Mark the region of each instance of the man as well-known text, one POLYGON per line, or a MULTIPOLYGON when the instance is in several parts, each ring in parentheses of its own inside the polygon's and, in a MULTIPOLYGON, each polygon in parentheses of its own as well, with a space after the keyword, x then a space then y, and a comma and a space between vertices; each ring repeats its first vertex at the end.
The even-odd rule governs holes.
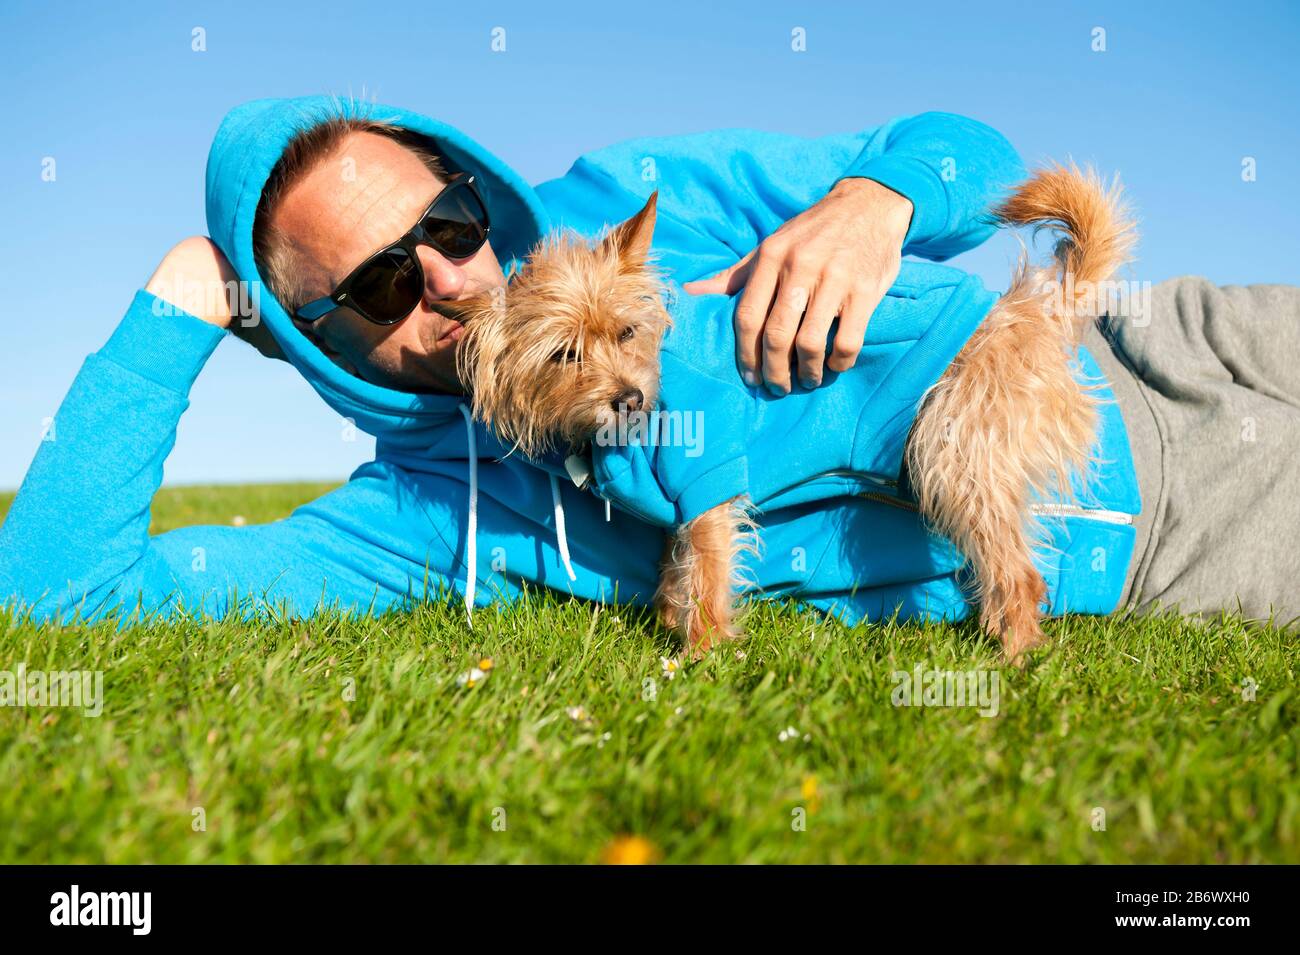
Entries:
MULTIPOLYGON (((468 417, 453 370, 457 325, 438 306, 502 284, 506 267, 553 227, 565 225, 589 234, 636 211, 653 188, 661 193, 655 249, 673 275, 700 293, 745 290, 737 309, 737 360, 742 374, 778 394, 819 384, 824 368, 841 371, 854 361, 869 317, 908 254, 940 259, 972 247, 990 235, 986 207, 1024 172, 1013 150, 991 129, 958 117, 930 113, 863 133, 814 140, 740 132, 628 143, 582 157, 565 177, 532 190, 507 166, 457 130, 405 111, 376 108, 362 123, 333 122, 327 101, 252 102, 231 112, 216 136, 208 166, 208 220, 214 242, 188 240, 169 253, 105 347, 89 358, 57 416, 59 440, 43 444, 0 534, 0 592, 45 616, 98 616, 113 610, 247 612, 270 603, 302 615, 329 605, 366 612, 453 588, 471 606, 543 586, 593 599, 646 602, 654 591, 662 532, 574 487, 557 471, 511 456, 468 417), (346 485, 275 524, 250 528, 194 527, 148 538, 148 512, 188 389, 227 328, 294 364, 337 411, 377 438, 376 460, 359 468, 346 485), (199 310, 173 286, 176 275, 205 286, 261 276, 275 294, 252 329, 220 303, 199 310)), ((926 532, 911 512, 856 495, 814 505, 794 503, 762 515, 763 554, 748 568, 756 586, 769 594, 794 596, 851 620, 892 615, 956 619, 969 612, 960 581, 961 556, 926 532)), ((1147 510, 1135 533, 1127 526, 1104 564, 1105 588, 1078 587, 1088 555, 1073 555, 1052 592, 1050 609, 1107 612, 1129 597, 1152 538, 1147 510)), ((1114 356, 1097 356, 1109 378, 1121 374, 1114 356)), ((1119 397, 1126 417, 1146 399, 1119 397)))

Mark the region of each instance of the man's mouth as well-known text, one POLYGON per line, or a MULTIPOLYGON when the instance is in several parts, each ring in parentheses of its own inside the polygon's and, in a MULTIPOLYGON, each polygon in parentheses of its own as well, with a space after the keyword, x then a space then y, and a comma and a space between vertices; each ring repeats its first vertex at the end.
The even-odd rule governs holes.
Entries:
POLYGON ((436 346, 444 346, 458 341, 464 335, 464 327, 462 323, 454 319, 449 319, 447 327, 440 335, 436 342, 436 346))

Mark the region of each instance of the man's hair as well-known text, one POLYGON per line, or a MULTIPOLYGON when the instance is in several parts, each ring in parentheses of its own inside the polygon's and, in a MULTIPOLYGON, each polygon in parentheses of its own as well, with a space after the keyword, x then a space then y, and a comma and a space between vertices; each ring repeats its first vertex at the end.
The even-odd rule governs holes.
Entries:
POLYGON ((273 168, 260 198, 253 229, 253 249, 257 267, 266 286, 290 315, 309 300, 301 279, 301 273, 289 241, 272 223, 274 213, 286 192, 303 176, 328 156, 340 149, 346 138, 355 133, 371 133, 387 137, 415 154, 436 177, 445 181, 447 175, 441 159, 432 149, 429 139, 402 127, 355 116, 335 115, 303 130, 294 136, 273 168))

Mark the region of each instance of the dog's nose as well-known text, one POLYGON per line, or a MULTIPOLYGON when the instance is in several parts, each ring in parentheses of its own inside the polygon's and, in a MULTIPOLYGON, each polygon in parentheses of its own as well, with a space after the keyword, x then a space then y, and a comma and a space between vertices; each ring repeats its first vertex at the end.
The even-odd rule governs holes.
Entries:
POLYGON ((612 402, 612 406, 615 411, 620 411, 625 409, 629 411, 641 411, 644 401, 643 393, 638 389, 630 387, 617 396, 612 402))

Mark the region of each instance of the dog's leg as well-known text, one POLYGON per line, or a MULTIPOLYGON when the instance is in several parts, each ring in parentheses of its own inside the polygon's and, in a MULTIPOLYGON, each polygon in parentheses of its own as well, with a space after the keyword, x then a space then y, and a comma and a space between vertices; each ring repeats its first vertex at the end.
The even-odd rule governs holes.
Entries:
POLYGON ((924 402, 909 439, 906 461, 923 516, 962 551, 973 567, 983 627, 1001 639, 1007 660, 1022 662, 1022 653, 1043 641, 1039 618, 1046 587, 1032 557, 1038 527, 1029 508, 1033 492, 1051 489, 1068 501, 1070 472, 1085 469, 1095 434, 1095 401, 1070 373, 1069 358, 1074 336, 1066 323, 1055 316, 1047 295, 1033 292, 1034 277, 1023 271, 1010 292, 999 301, 924 402))
POLYGON ((741 633, 736 621, 734 589, 740 552, 752 546, 754 527, 747 513, 745 500, 740 498, 717 506, 678 528, 668 541, 655 603, 663 623, 683 636, 690 657, 697 660, 719 642, 737 638, 741 633))

